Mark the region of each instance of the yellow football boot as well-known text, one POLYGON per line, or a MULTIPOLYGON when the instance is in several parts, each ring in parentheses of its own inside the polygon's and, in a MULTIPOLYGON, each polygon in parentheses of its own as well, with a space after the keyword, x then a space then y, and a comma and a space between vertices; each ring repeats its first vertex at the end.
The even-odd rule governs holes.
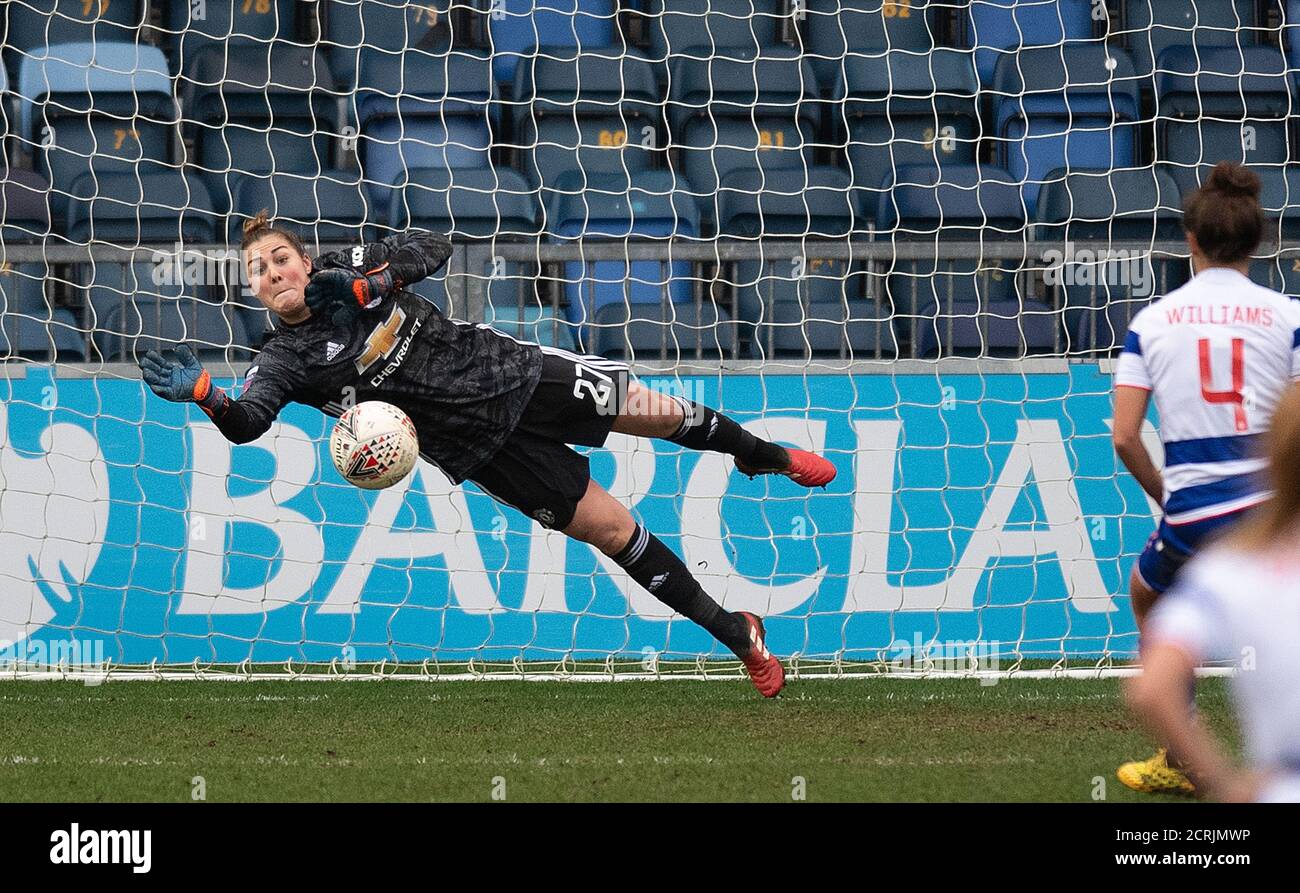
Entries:
POLYGON ((1145 793, 1159 793, 1191 795, 1195 793, 1195 785, 1182 771, 1169 765, 1166 748, 1160 748, 1154 756, 1146 760, 1129 762, 1120 766, 1116 773, 1119 780, 1125 785, 1133 790, 1145 793))

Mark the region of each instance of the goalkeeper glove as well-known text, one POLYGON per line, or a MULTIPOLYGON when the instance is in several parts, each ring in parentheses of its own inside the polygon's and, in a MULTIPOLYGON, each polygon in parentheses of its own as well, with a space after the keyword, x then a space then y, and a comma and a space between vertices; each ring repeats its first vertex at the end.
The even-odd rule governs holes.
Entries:
POLYGON ((360 312, 399 287, 386 264, 378 270, 364 275, 341 269, 327 269, 314 274, 304 290, 304 300, 313 315, 330 314, 335 325, 347 325, 360 312))
POLYGON ((165 359, 163 355, 153 350, 147 351, 139 363, 143 379, 156 395, 174 402, 196 402, 210 418, 216 419, 225 413, 230 400, 223 389, 212 384, 209 373, 204 369, 187 344, 180 343, 171 352, 176 356, 175 360, 165 359))

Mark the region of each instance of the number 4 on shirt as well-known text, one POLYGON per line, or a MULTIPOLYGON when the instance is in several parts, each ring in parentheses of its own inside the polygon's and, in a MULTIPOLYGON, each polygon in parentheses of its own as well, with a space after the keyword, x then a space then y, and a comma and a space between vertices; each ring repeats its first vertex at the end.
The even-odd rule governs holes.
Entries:
POLYGON ((1213 381, 1210 339, 1198 339, 1198 347, 1201 395, 1208 404, 1233 404, 1235 427, 1239 432, 1249 429, 1244 404, 1244 338, 1232 338, 1231 343, 1231 374, 1232 390, 1213 390, 1213 381))

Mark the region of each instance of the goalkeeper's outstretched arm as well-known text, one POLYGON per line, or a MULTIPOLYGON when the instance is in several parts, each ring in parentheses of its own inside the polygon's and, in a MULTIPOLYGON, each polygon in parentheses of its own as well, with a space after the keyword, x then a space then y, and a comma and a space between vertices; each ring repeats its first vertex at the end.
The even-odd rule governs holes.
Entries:
POLYGON ((148 351, 140 361, 142 378, 155 394, 173 402, 194 402, 208 415, 227 439, 237 444, 252 442, 266 432, 284 405, 292 399, 296 383, 295 364, 282 361, 277 351, 264 349, 246 375, 243 393, 239 399, 232 399, 223 389, 216 385, 188 345, 181 344, 169 352, 174 355, 168 358, 156 351, 148 351))

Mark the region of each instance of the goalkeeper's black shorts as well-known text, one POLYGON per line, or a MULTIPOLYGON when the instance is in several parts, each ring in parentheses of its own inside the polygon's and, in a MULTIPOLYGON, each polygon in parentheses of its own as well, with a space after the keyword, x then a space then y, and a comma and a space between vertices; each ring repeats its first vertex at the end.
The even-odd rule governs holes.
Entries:
POLYGON ((546 528, 561 530, 569 526, 590 481, 589 458, 566 445, 603 446, 618 414, 624 409, 631 375, 627 364, 598 357, 581 355, 545 346, 541 378, 514 431, 492 458, 468 478, 496 500, 516 508, 546 528))

